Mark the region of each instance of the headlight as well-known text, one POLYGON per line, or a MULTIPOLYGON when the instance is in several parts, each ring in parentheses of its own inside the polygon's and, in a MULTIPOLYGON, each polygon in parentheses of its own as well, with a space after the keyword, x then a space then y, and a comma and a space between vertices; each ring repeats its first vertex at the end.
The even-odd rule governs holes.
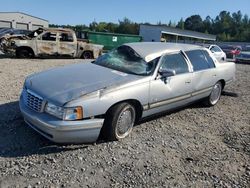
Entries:
POLYGON ((83 112, 82 107, 75 107, 71 108, 65 108, 64 111, 64 118, 62 119, 67 120, 78 120, 83 118, 83 112))
POLYGON ((51 103, 47 103, 45 107, 45 112, 52 115, 64 120, 78 120, 83 118, 83 112, 82 107, 74 107, 66 108, 57 106, 51 103))

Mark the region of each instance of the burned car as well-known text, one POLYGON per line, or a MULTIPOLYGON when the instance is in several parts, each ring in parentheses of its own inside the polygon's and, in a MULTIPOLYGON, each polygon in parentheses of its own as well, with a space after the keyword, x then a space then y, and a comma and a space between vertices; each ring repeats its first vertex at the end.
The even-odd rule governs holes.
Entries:
POLYGON ((25 81, 21 95, 19 105, 25 121, 28 125, 45 137, 55 142, 68 143, 95 142, 100 135, 105 138, 112 140, 119 140, 125 138, 130 134, 135 123, 141 119, 151 115, 183 106, 202 99, 209 106, 213 106, 219 101, 223 88, 234 79, 235 73, 235 64, 230 62, 223 64, 218 62, 209 50, 203 47, 185 44, 148 42, 150 43, 133 43, 125 44, 101 56, 91 63, 74 64, 62 67, 55 68, 29 76, 25 81))
POLYGON ((70 29, 45 28, 44 28, 40 28, 27 35, 21 36, 8 36, 2 39, 1 43, 0 50, 6 54, 11 55, 15 55, 18 57, 27 58, 31 57, 52 56, 67 56, 77 58, 83 58, 87 59, 96 58, 102 53, 103 46, 99 45, 91 44, 84 41, 78 41, 74 31, 70 29))

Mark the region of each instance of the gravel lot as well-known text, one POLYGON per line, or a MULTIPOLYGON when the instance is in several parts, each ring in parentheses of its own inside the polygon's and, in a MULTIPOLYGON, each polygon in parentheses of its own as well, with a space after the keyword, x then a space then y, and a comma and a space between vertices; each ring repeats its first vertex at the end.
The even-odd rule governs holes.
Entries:
POLYGON ((36 59, 28 60, 1 58, 0 65, 0 187, 3 187, 249 187, 250 181, 250 65, 237 65, 237 79, 233 84, 226 88, 220 101, 215 107, 207 108, 200 104, 195 104, 174 112, 148 119, 135 127, 131 136, 123 141, 119 142, 100 142, 90 145, 57 145, 45 139, 26 125, 21 116, 18 106, 18 99, 24 80, 27 75, 57 66, 74 63, 84 62, 78 59, 36 59))

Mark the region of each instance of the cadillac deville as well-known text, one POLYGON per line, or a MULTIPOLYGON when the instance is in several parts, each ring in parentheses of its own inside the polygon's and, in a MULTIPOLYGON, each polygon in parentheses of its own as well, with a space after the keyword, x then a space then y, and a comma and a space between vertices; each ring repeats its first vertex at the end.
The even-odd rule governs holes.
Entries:
POLYGON ((62 67, 56 68, 29 76, 25 81, 23 89, 20 97, 20 108, 26 123, 35 130, 45 137, 55 142, 62 143, 80 143, 95 142, 98 138, 101 135, 111 140, 119 140, 125 138, 131 133, 133 126, 138 120, 151 115, 189 104, 195 101, 202 100, 209 106, 213 106, 219 101, 223 88, 235 78, 235 63, 219 63, 210 51, 203 47, 185 44, 165 43, 154 43, 133 43, 125 44, 100 57, 91 63, 74 64, 62 67))

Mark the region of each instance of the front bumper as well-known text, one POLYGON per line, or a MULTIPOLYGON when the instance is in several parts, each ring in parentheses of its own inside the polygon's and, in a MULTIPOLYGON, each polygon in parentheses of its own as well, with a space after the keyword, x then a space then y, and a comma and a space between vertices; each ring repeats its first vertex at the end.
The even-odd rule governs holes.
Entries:
POLYGON ((59 143, 89 143, 94 142, 98 139, 104 120, 105 119, 92 119, 76 121, 64 121, 51 116, 45 113, 39 113, 32 110, 25 105, 21 96, 19 103, 20 109, 25 121, 29 126, 42 135, 48 139, 54 142, 59 143))

